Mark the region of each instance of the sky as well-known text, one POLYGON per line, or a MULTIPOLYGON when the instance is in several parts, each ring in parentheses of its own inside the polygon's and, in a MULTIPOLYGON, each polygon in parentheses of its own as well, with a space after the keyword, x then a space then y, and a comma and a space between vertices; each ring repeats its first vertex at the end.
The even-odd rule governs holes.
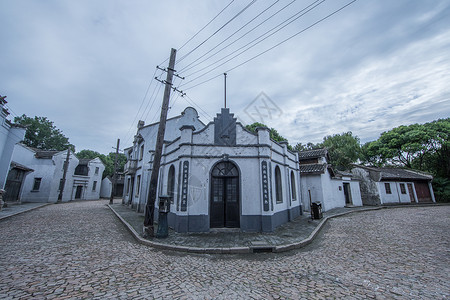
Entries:
POLYGON ((0 95, 7 96, 10 119, 22 114, 47 117, 76 147, 76 152, 87 148, 105 154, 113 151, 119 137, 121 149, 131 146, 138 120, 144 120, 146 124, 158 121, 164 86, 153 77, 165 80, 167 74, 155 67, 167 68, 171 48, 177 49, 175 73, 184 79, 174 76, 174 87, 187 94, 182 98, 176 90, 171 93, 169 117, 178 116, 188 105, 196 108, 202 121, 206 124, 224 107, 224 73, 227 72, 227 107, 243 125, 259 122, 274 128, 292 144, 321 142, 324 136, 352 131, 363 143, 377 139, 382 132, 401 125, 424 123, 450 116, 450 1, 446 0, 335 0, 331 1, 273 0, 221 0, 160 1, 70 0, 0 0, 0 95))

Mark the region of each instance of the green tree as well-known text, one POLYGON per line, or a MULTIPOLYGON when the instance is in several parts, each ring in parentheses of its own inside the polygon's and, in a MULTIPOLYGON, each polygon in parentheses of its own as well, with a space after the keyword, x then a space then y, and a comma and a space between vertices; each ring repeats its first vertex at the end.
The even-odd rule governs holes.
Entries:
MULTIPOLYGON (((80 152, 76 153, 76 156, 81 159, 93 159, 97 157, 99 157, 102 162, 105 166, 105 170, 103 174, 104 179, 107 175, 108 176, 112 177, 114 173, 114 166, 115 152, 112 152, 107 155, 101 154, 98 152, 92 150, 88 150, 84 149, 86 150, 81 150, 80 152)), ((123 172, 125 163, 126 163, 126 157, 123 153, 119 153, 118 156, 117 171, 119 172, 123 172)))
POLYGON ((450 191, 448 184, 450 181, 450 143, 449 139, 450 131, 450 118, 436 120, 423 124, 416 124, 399 126, 389 131, 383 132, 378 140, 367 143, 362 147, 362 159, 364 163, 374 165, 383 166, 391 164, 408 168, 412 168, 431 173, 434 177, 433 186, 437 200, 442 201, 450 201, 450 191))
POLYGON ((319 149, 323 147, 321 143, 313 144, 315 143, 308 142, 307 144, 297 143, 294 148, 295 151, 303 151, 310 150, 319 149))
POLYGON ((58 151, 66 150, 69 146, 73 152, 75 150, 75 146, 69 143, 69 139, 63 135, 62 131, 57 128, 53 123, 45 117, 40 117, 36 116, 33 118, 27 116, 24 114, 21 116, 15 117, 13 122, 27 127, 24 140, 24 144, 30 147, 45 150, 60 150, 58 151))
POLYGON ((327 148, 330 158, 330 162, 332 166, 339 170, 346 170, 350 169, 350 165, 355 162, 359 159, 361 150, 360 141, 358 137, 353 135, 351 131, 340 134, 336 134, 331 136, 326 136, 323 140, 322 147, 327 148))
MULTIPOLYGON (((274 141, 279 143, 280 142, 284 142, 282 141, 288 142, 288 140, 279 134, 276 129, 272 128, 270 128, 262 123, 256 122, 255 123, 248 125, 245 126, 246 129, 254 133, 256 133, 256 129, 259 127, 264 127, 269 128, 269 130, 270 138, 274 141)), ((288 149, 293 150, 292 146, 288 144, 288 149)))

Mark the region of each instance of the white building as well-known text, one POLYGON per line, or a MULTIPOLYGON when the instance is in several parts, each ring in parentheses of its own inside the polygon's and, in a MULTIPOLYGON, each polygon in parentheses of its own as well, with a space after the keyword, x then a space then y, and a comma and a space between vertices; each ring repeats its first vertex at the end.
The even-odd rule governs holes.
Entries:
MULTIPOLYGON (((139 121, 137 133, 134 138, 133 146, 125 149, 125 154, 127 157, 127 162, 124 168, 125 178, 123 194, 123 201, 139 211, 143 211, 146 203, 149 185, 151 165, 150 163, 153 159, 156 143, 156 139, 159 122, 144 126, 144 121, 139 121)), ((167 119, 164 139, 168 141, 172 141, 180 136, 180 129, 182 126, 189 125, 197 129, 201 129, 205 126, 199 119, 198 113, 194 108, 188 107, 178 116, 167 119)))
MULTIPOLYGON (((22 168, 27 168, 28 175, 20 181, 14 182, 15 189, 11 185, 12 181, 7 182, 6 188, 6 193, 8 197, 7 201, 38 202, 56 202, 59 196, 64 170, 64 165, 67 155, 67 151, 40 150, 31 148, 21 144, 17 144, 14 149, 12 160, 10 167, 10 179, 15 176, 14 170, 19 167, 22 168)), ((80 160, 71 152, 69 161, 63 193, 62 201, 99 199, 100 187, 104 166, 102 162, 98 158, 91 160, 80 160)))
POLYGON ((301 178, 301 190, 303 205, 305 210, 309 210, 312 202, 320 202, 322 205, 322 211, 327 211, 334 208, 349 206, 362 206, 359 181, 352 178, 352 173, 342 172, 335 172, 328 163, 329 157, 326 149, 317 149, 313 150, 303 151, 299 153, 299 158, 301 178))
MULTIPOLYGON (((298 167, 298 154, 288 150, 287 143, 279 144, 271 140, 268 128, 258 128, 256 134, 248 131, 230 114, 228 109, 223 109, 212 122, 205 126, 198 120, 197 112, 192 108, 187 108, 177 120, 181 121, 189 113, 188 122, 180 122, 166 130, 166 140, 169 133, 173 138, 164 145, 158 185, 159 195, 168 194, 171 198, 169 225, 179 232, 206 232, 213 228, 238 228, 242 231, 273 231, 276 227, 294 219, 301 214, 302 208, 300 194, 300 175, 298 167)), ((127 200, 133 202, 133 197, 143 197, 145 203, 152 159, 150 154, 148 162, 145 156, 146 151, 140 152, 135 150, 148 143, 140 127, 133 148, 129 148, 129 155, 144 153, 142 162, 136 164, 135 170, 141 170, 141 178, 136 179, 132 189, 126 188, 127 200)), ((150 144, 154 147, 155 135, 146 135, 150 140, 150 144)), ((131 174, 126 182, 131 183, 131 174)), ((155 133, 158 125, 153 124, 155 133)))
POLYGON ((354 165, 352 172, 355 176, 361 180, 361 194, 364 205, 371 205, 394 204, 402 203, 435 202, 435 199, 431 182, 433 178, 432 175, 410 169, 369 167, 358 165, 354 165))

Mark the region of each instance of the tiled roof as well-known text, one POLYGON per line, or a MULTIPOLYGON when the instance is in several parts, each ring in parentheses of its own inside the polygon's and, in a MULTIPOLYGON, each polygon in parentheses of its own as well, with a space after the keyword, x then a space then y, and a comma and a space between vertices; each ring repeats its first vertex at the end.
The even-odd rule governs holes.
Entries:
POLYGON ((381 179, 414 179, 425 180, 429 180, 433 178, 432 176, 427 174, 421 173, 417 171, 403 169, 397 168, 380 168, 381 175, 381 179))
POLYGON ((45 159, 49 159, 53 157, 53 155, 61 151, 53 150, 47 150, 33 149, 35 152, 35 157, 38 158, 45 159))
POLYGON ((327 168, 327 164, 310 164, 306 165, 300 165, 299 167, 301 175, 302 174, 320 174, 324 173, 325 169, 327 168))
POLYGON ((14 168, 22 170, 27 172, 31 172, 34 171, 33 169, 29 168, 28 167, 13 161, 11 163, 11 167, 14 168))
POLYGON ((299 158, 300 160, 305 159, 315 158, 324 157, 327 155, 327 151, 324 147, 323 149, 318 149, 303 151, 299 152, 299 158))
POLYGON ((382 180, 397 179, 395 180, 401 179, 408 180, 432 180, 433 176, 429 174, 423 173, 419 171, 399 168, 386 168, 370 167, 355 165, 355 167, 358 167, 372 171, 380 173, 380 179, 382 180))

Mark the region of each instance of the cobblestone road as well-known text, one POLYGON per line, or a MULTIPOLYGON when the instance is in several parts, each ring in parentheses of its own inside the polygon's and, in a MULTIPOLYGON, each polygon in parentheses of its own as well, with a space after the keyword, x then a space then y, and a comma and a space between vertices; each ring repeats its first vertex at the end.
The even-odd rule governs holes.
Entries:
POLYGON ((127 298, 236 299, 322 299, 336 298, 357 299, 369 298, 384 299, 444 299, 450 297, 449 281, 450 277, 450 206, 390 209, 359 213, 331 220, 326 226, 317 240, 305 249, 283 254, 253 254, 238 256, 165 253, 136 243, 102 201, 53 205, 4 220, 0 222, 1 249, 0 266, 0 298, 47 299, 82 298, 127 298))

